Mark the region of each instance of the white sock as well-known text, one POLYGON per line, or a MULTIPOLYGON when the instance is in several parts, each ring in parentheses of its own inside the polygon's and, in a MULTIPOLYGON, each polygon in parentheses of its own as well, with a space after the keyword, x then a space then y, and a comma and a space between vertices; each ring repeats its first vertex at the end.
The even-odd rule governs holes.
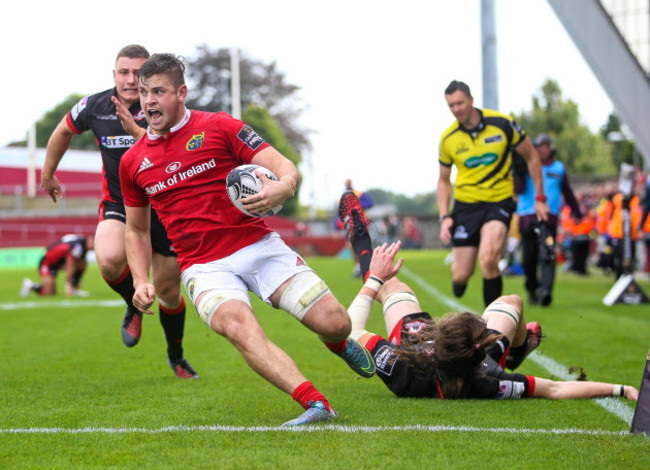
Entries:
POLYGON ((358 295, 354 300, 348 309, 348 313, 351 318, 352 328, 353 333, 357 330, 363 330, 365 333, 365 328, 368 321, 373 301, 372 297, 365 295, 358 295))

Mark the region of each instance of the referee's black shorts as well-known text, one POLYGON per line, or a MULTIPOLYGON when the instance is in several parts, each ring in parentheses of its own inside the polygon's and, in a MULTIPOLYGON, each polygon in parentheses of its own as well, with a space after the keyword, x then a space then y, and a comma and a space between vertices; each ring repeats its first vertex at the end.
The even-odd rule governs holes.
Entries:
POLYGON ((516 203, 511 197, 498 202, 487 202, 465 203, 460 201, 456 201, 451 215, 453 219, 452 234, 452 246, 459 247, 469 246, 478 247, 480 242, 480 230, 483 225, 492 220, 497 220, 502 222, 509 228, 513 213, 516 209, 516 203))

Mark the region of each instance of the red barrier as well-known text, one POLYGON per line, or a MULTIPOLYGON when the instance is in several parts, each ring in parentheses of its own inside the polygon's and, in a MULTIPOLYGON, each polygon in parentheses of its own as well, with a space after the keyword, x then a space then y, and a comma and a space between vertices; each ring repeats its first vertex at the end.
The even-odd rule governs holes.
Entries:
MULTIPOLYGON (((53 217, 25 218, 12 218, 0 219, 0 248, 19 247, 43 247, 66 234, 73 233, 85 235, 94 233, 98 222, 98 216, 57 216, 53 217)), ((266 219, 271 228, 282 236, 286 244, 303 256, 336 256, 346 246, 346 240, 342 235, 322 236, 296 235, 298 223, 285 217, 275 216, 266 219)))

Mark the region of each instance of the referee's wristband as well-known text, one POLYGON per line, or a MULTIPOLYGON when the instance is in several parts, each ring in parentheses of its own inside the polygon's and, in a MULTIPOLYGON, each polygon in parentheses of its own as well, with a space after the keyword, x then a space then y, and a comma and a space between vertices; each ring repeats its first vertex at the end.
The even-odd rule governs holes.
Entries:
POLYGON ((373 275, 369 275, 364 285, 364 286, 377 292, 380 290, 384 283, 384 281, 378 277, 373 275))
POLYGON ((612 396, 615 397, 624 397, 625 395, 625 386, 623 385, 613 385, 613 389, 612 396))

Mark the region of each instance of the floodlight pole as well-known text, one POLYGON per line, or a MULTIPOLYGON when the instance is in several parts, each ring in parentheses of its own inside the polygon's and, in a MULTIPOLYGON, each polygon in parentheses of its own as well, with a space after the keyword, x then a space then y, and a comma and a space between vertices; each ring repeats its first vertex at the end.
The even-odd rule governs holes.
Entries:
POLYGON ((497 48, 496 15, 495 0, 481 0, 481 35, 482 57, 482 74, 483 96, 483 107, 489 109, 498 110, 498 79, 497 48))
POLYGON ((241 119, 241 112, 240 67, 239 49, 233 47, 230 51, 231 79, 231 114, 234 118, 241 119))
POLYGON ((30 128, 28 139, 29 156, 29 160, 27 170, 27 196, 30 198, 35 198, 36 196, 36 127, 34 122, 30 128))

